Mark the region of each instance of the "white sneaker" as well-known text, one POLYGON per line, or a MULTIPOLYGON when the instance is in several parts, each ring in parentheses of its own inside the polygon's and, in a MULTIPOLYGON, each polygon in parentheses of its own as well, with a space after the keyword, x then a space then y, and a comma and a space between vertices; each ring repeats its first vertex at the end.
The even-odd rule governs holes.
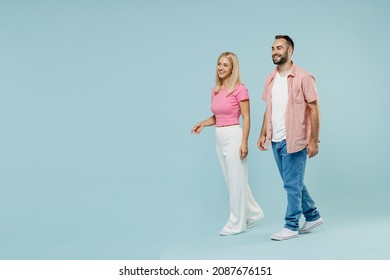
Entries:
POLYGON ((233 232, 232 228, 228 225, 227 225, 223 227, 219 234, 219 235, 224 236, 229 236, 239 234, 243 232, 233 232))
POLYGON ((284 228, 279 232, 271 235, 271 239, 274 240, 280 241, 288 239, 297 237, 299 236, 298 231, 293 231, 287 228, 284 228))
POLYGON ((247 219, 246 222, 246 228, 248 228, 248 229, 253 227, 255 223, 255 220, 253 219, 247 219))
POLYGON ((264 214, 262 212, 259 216, 254 219, 252 218, 246 220, 246 228, 248 229, 253 227, 256 221, 260 220, 260 219, 264 218, 264 214))
POLYGON ((323 220, 321 216, 320 218, 314 221, 309 221, 311 222, 305 221, 304 225, 300 228, 299 229, 299 234, 305 234, 310 232, 311 230, 320 225, 323 224, 323 220))

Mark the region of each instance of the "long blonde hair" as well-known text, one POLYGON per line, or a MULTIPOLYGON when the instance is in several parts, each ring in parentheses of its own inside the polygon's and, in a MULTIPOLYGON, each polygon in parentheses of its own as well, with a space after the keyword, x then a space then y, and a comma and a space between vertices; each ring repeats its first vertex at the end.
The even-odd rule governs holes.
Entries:
MULTIPOLYGON (((231 75, 227 78, 227 84, 226 84, 228 91, 227 95, 230 95, 235 89, 237 85, 241 83, 239 67, 238 59, 236 55, 234 53, 230 52, 224 52, 218 57, 217 62, 217 66, 218 62, 221 57, 226 57, 230 62, 232 66, 232 71, 231 75)), ((222 83, 222 79, 219 78, 218 73, 218 66, 216 68, 216 82, 214 90, 214 93, 217 94, 221 89, 222 83)))

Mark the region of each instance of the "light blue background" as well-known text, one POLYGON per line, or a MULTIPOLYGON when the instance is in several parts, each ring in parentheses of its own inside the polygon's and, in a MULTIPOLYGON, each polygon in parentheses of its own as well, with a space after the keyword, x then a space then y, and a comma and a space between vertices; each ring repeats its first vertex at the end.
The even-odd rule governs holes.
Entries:
POLYGON ((0 0, 0 259, 390 259, 390 221, 388 167, 390 134, 387 113, 390 99, 388 85, 389 1, 257 1, 253 0, 179 1, 108 0, 88 1, 40 1, 0 0), (263 153, 256 149, 256 143, 265 107, 260 97, 265 77, 273 68, 270 49, 275 34, 289 34, 296 42, 294 62, 316 75, 322 116, 320 154, 307 162, 306 183, 326 223, 311 234, 285 242, 271 242, 268 236, 282 227, 286 199, 271 151, 263 153), (251 188, 256 199, 263 207, 266 217, 246 234, 224 238, 217 234, 228 218, 228 196, 215 153, 213 128, 205 129, 200 136, 189 135, 194 123, 210 116, 210 91, 213 86, 216 60, 219 54, 227 50, 235 52, 239 57, 242 79, 250 92, 252 121, 249 159, 251 188))

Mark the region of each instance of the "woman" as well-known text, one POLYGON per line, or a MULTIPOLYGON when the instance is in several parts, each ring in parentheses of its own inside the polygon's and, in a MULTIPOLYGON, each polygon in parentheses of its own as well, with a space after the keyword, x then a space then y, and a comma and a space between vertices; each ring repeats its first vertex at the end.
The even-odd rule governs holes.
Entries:
POLYGON ((230 202, 230 216, 228 221, 221 231, 219 235, 227 236, 244 232, 246 229, 252 227, 255 221, 263 217, 263 211, 254 199, 248 184, 247 158, 248 152, 248 140, 250 128, 250 108, 248 91, 245 86, 241 83, 237 56, 233 53, 229 52, 224 52, 218 58, 216 70, 216 84, 211 93, 212 97, 211 109, 214 115, 207 119, 198 123, 193 127, 191 132, 199 135, 204 127, 216 125, 216 144, 217 152, 223 174, 228 187, 230 202), (239 119, 241 115, 244 123, 241 129, 239 119))

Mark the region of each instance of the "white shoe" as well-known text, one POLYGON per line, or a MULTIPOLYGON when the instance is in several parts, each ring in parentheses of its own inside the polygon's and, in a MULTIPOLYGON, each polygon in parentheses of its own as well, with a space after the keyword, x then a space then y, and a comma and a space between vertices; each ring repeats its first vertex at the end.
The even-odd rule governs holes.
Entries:
POLYGON ((305 221, 304 225, 300 228, 299 229, 299 234, 305 234, 310 232, 311 230, 320 225, 323 224, 323 220, 321 216, 320 218, 314 221, 309 221, 311 222, 305 221))
POLYGON ((264 214, 262 212, 259 216, 254 219, 254 218, 247 219, 246 222, 246 228, 248 229, 253 227, 256 221, 260 220, 260 219, 264 218, 264 214))
POLYGON ((253 227, 255 223, 255 220, 253 219, 247 219, 246 222, 246 228, 248 228, 248 229, 253 227))
POLYGON ((219 234, 219 235, 224 236, 229 236, 239 234, 243 232, 235 232, 231 230, 233 229, 229 226, 227 225, 223 227, 219 234))
POLYGON ((293 231, 287 228, 284 228, 279 232, 271 235, 271 239, 274 240, 280 241, 288 239, 297 237, 299 236, 298 231, 293 231))

